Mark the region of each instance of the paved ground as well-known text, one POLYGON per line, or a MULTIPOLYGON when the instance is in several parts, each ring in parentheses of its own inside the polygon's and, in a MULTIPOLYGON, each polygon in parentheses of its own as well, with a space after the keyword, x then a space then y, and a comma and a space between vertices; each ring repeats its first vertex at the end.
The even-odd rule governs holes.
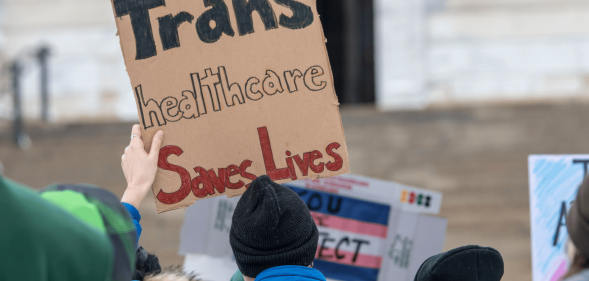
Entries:
MULTIPOLYGON (((531 280, 527 160, 529 154, 589 153, 589 132, 585 123, 589 118, 589 103, 570 102, 552 105, 488 106, 452 109, 439 109, 416 112, 379 113, 368 107, 342 109, 342 116, 350 154, 352 172, 364 175, 442 191, 444 195, 442 213, 449 221, 445 250, 470 243, 495 247, 503 254, 506 265, 505 280, 531 280)), ((0 158, 5 167, 5 175, 36 188, 55 182, 80 182, 93 183, 107 188, 120 196, 124 192, 125 182, 120 166, 120 157, 129 140, 131 124, 86 124, 76 125, 28 128, 33 144, 29 151, 21 151, 9 142, 8 134, 0 134, 0 158)), ((141 243, 145 248, 158 254, 164 265, 182 264, 183 258, 178 256, 179 231, 183 218, 183 210, 156 215, 152 197, 148 198, 140 208, 144 232, 141 243)))

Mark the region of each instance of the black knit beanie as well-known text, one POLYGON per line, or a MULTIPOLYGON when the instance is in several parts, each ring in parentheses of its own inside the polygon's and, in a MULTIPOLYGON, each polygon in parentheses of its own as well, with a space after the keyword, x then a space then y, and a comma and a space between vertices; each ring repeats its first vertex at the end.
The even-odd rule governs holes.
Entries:
POLYGON ((504 264, 501 254, 496 250, 492 248, 473 245, 460 247, 431 257, 424 262, 419 269, 415 277, 414 281, 500 281, 504 272, 504 264))
POLYGON ((238 267, 243 275, 254 278, 260 273, 269 268, 285 265, 293 265, 308 266, 312 264, 317 249, 318 237, 318 230, 305 203, 294 191, 273 182, 268 176, 264 175, 255 179, 247 190, 242 196, 234 211, 230 233, 230 242, 238 267))

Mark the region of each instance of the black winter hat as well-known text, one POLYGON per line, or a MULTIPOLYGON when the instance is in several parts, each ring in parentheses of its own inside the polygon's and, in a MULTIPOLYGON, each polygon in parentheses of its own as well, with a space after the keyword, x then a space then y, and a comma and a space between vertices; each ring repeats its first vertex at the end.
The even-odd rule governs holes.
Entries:
POLYGON ((318 230, 305 203, 295 192, 272 181, 268 176, 264 175, 255 179, 247 190, 242 196, 234 211, 230 233, 230 242, 238 267, 243 275, 254 278, 263 271, 273 267, 285 265, 293 265, 308 266, 312 264, 317 249, 318 237, 318 230))
POLYGON ((415 277, 414 281, 500 281, 504 272, 504 264, 501 254, 496 250, 492 248, 473 245, 460 247, 428 258, 420 267, 415 277))

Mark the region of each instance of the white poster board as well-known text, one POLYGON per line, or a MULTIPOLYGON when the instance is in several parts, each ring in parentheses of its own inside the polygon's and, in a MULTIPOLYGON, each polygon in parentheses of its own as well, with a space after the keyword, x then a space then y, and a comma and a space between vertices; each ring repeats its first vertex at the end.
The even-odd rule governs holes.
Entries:
POLYGON ((531 226, 532 259, 533 281, 557 281, 565 274, 569 267, 569 263, 565 252, 568 235, 566 228, 566 216, 575 198, 578 188, 587 172, 587 166, 589 162, 589 155, 530 155, 528 160, 529 176, 529 186, 531 226))

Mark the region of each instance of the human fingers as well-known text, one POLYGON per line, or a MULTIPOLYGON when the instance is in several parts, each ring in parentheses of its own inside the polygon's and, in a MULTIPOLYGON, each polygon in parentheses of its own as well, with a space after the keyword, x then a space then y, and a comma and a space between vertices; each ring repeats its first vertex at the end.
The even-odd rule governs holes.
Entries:
POLYGON ((156 134, 153 138, 150 153, 150 157, 157 159, 159 155, 159 151, 161 147, 162 141, 163 143, 164 132, 160 130, 156 134))
POLYGON ((132 128, 132 130, 131 134, 137 136, 141 138, 142 136, 141 128, 139 124, 134 124, 132 128))
POLYGON ((132 127, 131 137, 130 146, 143 147, 143 142, 142 138, 141 129, 140 125, 136 124, 132 127))

